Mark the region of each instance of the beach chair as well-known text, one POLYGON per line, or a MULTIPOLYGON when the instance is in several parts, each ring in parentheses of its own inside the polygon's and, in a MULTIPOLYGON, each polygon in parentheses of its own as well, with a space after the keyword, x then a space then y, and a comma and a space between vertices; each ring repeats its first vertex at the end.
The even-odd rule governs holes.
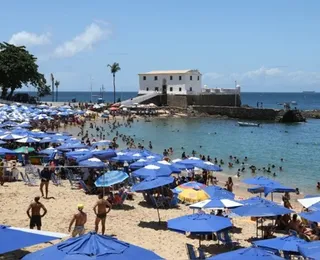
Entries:
POLYGON ((165 208, 164 201, 160 200, 157 200, 154 196, 150 195, 150 199, 153 206, 157 208, 165 208))
POLYGON ((121 195, 121 201, 119 203, 115 204, 112 205, 117 206, 123 208, 123 204, 126 199, 128 195, 128 193, 127 192, 123 192, 121 195))
POLYGON ((81 188, 85 191, 86 194, 94 194, 95 189, 93 188, 94 189, 89 189, 86 184, 85 184, 83 180, 79 180, 79 184, 81 188))
POLYGON ((80 185, 78 180, 72 180, 71 176, 70 175, 68 170, 66 173, 66 176, 69 181, 71 188, 72 189, 79 189, 80 185))
POLYGON ((239 246, 239 243, 237 242, 233 242, 231 238, 228 230, 224 230, 226 231, 217 232, 217 236, 216 236, 218 241, 218 245, 220 241, 223 245, 230 246, 232 248, 236 248, 234 247, 239 246))
POLYGON ((54 174, 51 175, 51 180, 54 185, 58 186, 62 186, 61 180, 54 174))
POLYGON ((174 194, 174 195, 171 201, 170 202, 170 207, 177 207, 178 205, 179 199, 178 198, 178 194, 174 194))
POLYGON ((26 172, 25 175, 25 176, 30 186, 37 186, 36 181, 33 177, 32 179, 32 176, 27 174, 26 172))
POLYGON ((194 246, 190 244, 187 243, 186 246, 188 258, 190 260, 206 259, 204 251, 200 248, 198 248, 198 256, 199 254, 198 258, 196 255, 196 251, 194 246))

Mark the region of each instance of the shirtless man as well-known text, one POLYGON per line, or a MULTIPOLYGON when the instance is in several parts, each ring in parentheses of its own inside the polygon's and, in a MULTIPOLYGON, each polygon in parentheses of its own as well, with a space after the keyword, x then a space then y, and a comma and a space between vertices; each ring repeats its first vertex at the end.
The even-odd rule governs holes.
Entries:
POLYGON ((79 212, 73 215, 73 217, 70 223, 68 231, 70 232, 71 230, 72 225, 75 223, 75 225, 72 233, 72 237, 74 237, 78 235, 80 236, 84 234, 85 233, 85 229, 84 226, 87 221, 87 214, 83 212, 83 208, 84 208, 83 204, 78 204, 78 210, 79 212))
POLYGON ((105 224, 107 215, 110 211, 112 207, 112 206, 108 201, 103 199, 103 194, 99 194, 98 196, 98 200, 93 209, 96 216, 95 225, 95 231, 98 232, 98 229, 100 221, 101 221, 102 227, 102 235, 104 235, 105 231, 105 224), (108 210, 106 209, 107 207, 108 209, 108 210))
POLYGON ((44 205, 40 202, 39 203, 40 197, 38 196, 34 198, 34 202, 32 202, 29 206, 27 210, 27 214, 30 219, 30 229, 33 229, 36 225, 38 230, 41 230, 41 218, 43 217, 47 214, 47 210, 44 205), (41 208, 44 211, 42 215, 40 213, 41 208), (31 214, 30 216, 30 212, 31 210, 31 214))

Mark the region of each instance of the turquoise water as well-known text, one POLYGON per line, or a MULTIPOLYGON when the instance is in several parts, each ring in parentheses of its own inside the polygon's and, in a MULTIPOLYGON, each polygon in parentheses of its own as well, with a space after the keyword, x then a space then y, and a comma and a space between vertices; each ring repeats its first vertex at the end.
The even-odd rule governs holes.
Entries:
MULTIPOLYGON (((132 135, 136 135, 135 140, 142 143, 147 147, 150 139, 153 143, 154 151, 162 153, 165 148, 173 147, 174 151, 172 158, 180 158, 183 151, 180 147, 184 147, 187 155, 191 155, 192 149, 196 150, 199 154, 210 155, 211 158, 223 159, 225 163, 223 170, 231 175, 235 175, 240 165, 236 165, 230 170, 226 165, 229 160, 229 154, 243 159, 246 155, 249 159, 246 163, 249 165, 254 164, 257 168, 268 167, 268 164, 273 164, 277 167, 272 172, 276 172, 277 176, 276 179, 282 183, 294 187, 298 187, 306 193, 316 193, 316 182, 320 180, 319 172, 320 144, 320 120, 310 120, 306 123, 286 124, 264 123, 261 128, 249 127, 239 127, 236 120, 224 120, 208 118, 175 118, 173 119, 152 119, 152 122, 147 123, 142 120, 133 124, 131 128, 121 128, 118 132, 132 135), (283 171, 279 172, 279 166, 283 166, 283 171), (283 158, 284 162, 279 161, 283 158)), ((251 176, 250 170, 247 170, 242 176, 251 176)), ((264 175, 261 171, 257 175, 264 175)))

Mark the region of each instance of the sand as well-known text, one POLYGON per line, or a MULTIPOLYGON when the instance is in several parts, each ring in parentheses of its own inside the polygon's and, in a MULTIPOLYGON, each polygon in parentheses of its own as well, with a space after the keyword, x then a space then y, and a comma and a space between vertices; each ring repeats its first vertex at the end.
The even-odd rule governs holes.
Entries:
MULTIPOLYGON (((142 195, 136 193, 133 201, 125 201, 124 209, 115 209, 110 212, 107 219, 107 235, 114 235, 119 239, 152 250, 166 259, 187 259, 185 244, 188 243, 198 246, 198 240, 189 238, 184 235, 173 232, 166 229, 166 221, 170 219, 194 212, 185 205, 180 204, 179 209, 160 210, 161 218, 162 222, 159 226, 156 209, 146 207, 142 195)), ((97 199, 96 195, 87 195, 81 190, 71 190, 69 183, 63 180, 63 186, 55 186, 50 184, 49 196, 55 199, 40 199, 48 210, 48 214, 43 219, 43 230, 68 233, 68 226, 72 216, 77 211, 76 207, 79 202, 85 205, 84 211, 88 213, 88 221, 86 225, 86 230, 90 231, 94 230, 94 221, 95 217, 92 209, 97 199)), ((35 196, 40 194, 39 186, 31 187, 25 185, 21 182, 7 183, 2 188, 0 185, 0 203, 1 207, 0 216, 1 224, 19 227, 28 227, 29 221, 26 212, 29 204, 35 196)), ((248 218, 233 219, 234 226, 237 227, 236 232, 232 234, 232 239, 238 242, 243 246, 249 246, 248 238, 255 236, 255 223, 248 218)), ((216 241, 202 241, 203 248, 208 256, 225 251, 224 246, 218 246, 216 241)), ((32 252, 50 245, 51 244, 42 244, 31 247, 0 257, 0 259, 19 259, 20 256, 28 252, 32 252)), ((235 179, 235 193, 240 197, 246 198, 252 195, 245 193, 245 188, 235 179)), ((218 177, 220 186, 224 184, 224 180, 227 176, 220 173, 218 177)), ((296 200, 296 196, 292 196, 292 201, 296 200)), ((302 207, 297 205, 297 209, 302 207)))

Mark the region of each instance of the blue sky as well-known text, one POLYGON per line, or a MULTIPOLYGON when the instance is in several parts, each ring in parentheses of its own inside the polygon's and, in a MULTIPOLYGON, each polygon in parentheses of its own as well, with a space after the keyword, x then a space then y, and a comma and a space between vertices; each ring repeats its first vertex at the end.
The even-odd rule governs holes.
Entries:
POLYGON ((93 79, 93 88, 98 91, 103 83, 108 91, 112 90, 112 78, 107 67, 107 63, 120 62, 121 71, 117 75, 117 90, 122 91, 136 91, 138 87, 138 73, 152 70, 191 69, 199 69, 203 74, 203 83, 211 87, 234 87, 234 80, 238 81, 244 91, 270 91, 289 92, 307 90, 320 91, 320 37, 319 30, 320 18, 319 14, 320 2, 315 0, 305 1, 286 0, 250 1, 174 0, 150 1, 146 0, 90 1, 59 0, 53 1, 24 1, 12 0, 1 3, 0 14, 2 25, 0 32, 1 41, 9 41, 17 45, 23 44, 39 58, 40 71, 46 74, 48 79, 51 71, 61 83, 60 91, 89 91, 90 75, 93 79))

